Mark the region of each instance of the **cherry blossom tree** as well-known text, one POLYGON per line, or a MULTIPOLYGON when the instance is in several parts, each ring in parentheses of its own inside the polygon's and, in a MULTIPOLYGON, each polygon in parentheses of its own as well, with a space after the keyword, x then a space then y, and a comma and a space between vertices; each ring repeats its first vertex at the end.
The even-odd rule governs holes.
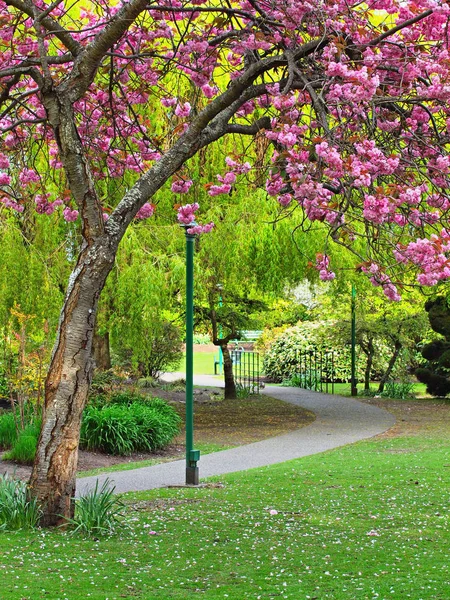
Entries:
MULTIPOLYGON (((254 154, 229 156, 207 192, 212 196, 229 193, 241 182, 247 185, 253 170, 265 174, 267 193, 285 206, 296 206, 304 213, 305 224, 319 220, 328 226, 329 240, 349 247, 358 258, 358 267, 393 300, 399 299, 398 281, 416 276, 419 285, 433 285, 449 277, 450 230, 448 224, 450 155, 449 4, 441 0, 376 0, 353 4, 343 0, 236 0, 217 3, 210 0, 165 0, 93 1, 0 0, 0 181, 2 206, 19 214, 31 202, 40 214, 61 211, 67 221, 79 220, 82 243, 68 286, 46 384, 44 422, 29 486, 44 508, 43 524, 55 524, 72 513, 80 422, 92 375, 91 348, 98 298, 113 264, 118 245, 132 219, 151 217, 155 196, 162 188, 181 197, 181 223, 194 218, 196 181, 190 176, 189 158, 227 134, 268 140, 267 165, 251 161, 254 154)), ((322 279, 334 278, 326 247, 316 262, 322 279)), ((204 229, 194 225, 196 234, 204 229)))

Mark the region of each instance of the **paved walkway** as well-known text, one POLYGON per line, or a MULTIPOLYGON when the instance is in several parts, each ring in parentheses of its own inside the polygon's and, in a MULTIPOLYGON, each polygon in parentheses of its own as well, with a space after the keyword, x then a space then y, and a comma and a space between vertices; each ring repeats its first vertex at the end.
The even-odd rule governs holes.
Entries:
MULTIPOLYGON (((283 435, 247 445, 202 456, 198 464, 201 480, 206 477, 244 470, 274 464, 301 457, 318 453, 377 435, 394 426, 395 418, 385 410, 344 397, 324 394, 295 388, 269 386, 262 392, 268 395, 308 409, 316 415, 315 421, 307 426, 283 435)), ((152 489, 173 485, 183 485, 185 478, 185 459, 148 467, 77 479, 77 493, 82 494, 95 485, 98 478, 100 486, 107 477, 115 483, 117 493, 152 489)), ((210 376, 195 377, 194 384, 202 386, 221 386, 221 380, 210 376)), ((176 378, 178 375, 170 374, 165 379, 176 378)))

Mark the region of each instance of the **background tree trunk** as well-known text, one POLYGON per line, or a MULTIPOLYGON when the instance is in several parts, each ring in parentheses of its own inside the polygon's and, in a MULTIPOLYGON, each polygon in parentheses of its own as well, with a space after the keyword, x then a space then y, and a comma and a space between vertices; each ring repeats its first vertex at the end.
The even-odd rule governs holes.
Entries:
POLYGON ((225 399, 236 399, 237 395, 236 388, 233 371, 233 365, 229 349, 227 344, 220 345, 223 355, 224 380, 225 386, 225 390, 224 395, 225 399))
POLYGON ((100 247, 95 250, 91 248, 81 253, 80 259, 70 279, 68 291, 61 314, 57 337, 45 385, 43 424, 30 481, 30 494, 38 499, 43 511, 41 523, 44 527, 64 524, 66 517, 73 517, 75 485, 79 438, 82 412, 86 403, 94 365, 91 354, 98 299, 108 274, 112 267, 114 258, 112 251, 100 247))
POLYGON ((98 331, 94 331, 93 342, 93 349, 92 353, 95 364, 95 368, 101 371, 106 371, 111 369, 110 345, 109 342, 109 332, 107 331, 103 334, 99 334, 98 331))
POLYGON ((384 387, 390 376, 394 367, 401 350, 403 346, 401 342, 397 340, 395 342, 393 355, 392 355, 387 368, 380 381, 378 391, 380 393, 384 392, 384 387))
POLYGON ((373 360, 375 352, 375 348, 373 342, 373 338, 370 338, 366 344, 360 343, 361 348, 366 356, 367 358, 364 376, 364 390, 369 392, 370 388, 370 383, 373 360))

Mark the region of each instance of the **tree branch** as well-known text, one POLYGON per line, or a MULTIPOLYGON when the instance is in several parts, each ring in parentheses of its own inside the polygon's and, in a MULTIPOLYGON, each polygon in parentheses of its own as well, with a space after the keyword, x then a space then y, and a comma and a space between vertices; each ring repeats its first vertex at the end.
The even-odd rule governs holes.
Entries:
POLYGON ((226 129, 226 133, 231 133, 247 135, 256 135, 260 131, 264 129, 269 130, 271 129, 271 119, 266 116, 259 119, 251 125, 237 124, 230 124, 226 129))
POLYGON ((361 44, 361 46, 375 46, 385 39, 393 35, 399 31, 411 25, 416 23, 433 14, 434 10, 430 9, 412 18, 401 23, 385 32, 376 38, 365 44, 361 44))
MULTIPOLYGON (((51 17, 47 16, 41 19, 41 24, 48 32, 54 34, 71 53, 73 56, 77 56, 82 50, 82 46, 71 36, 69 32, 65 29, 51 17)), ((17 9, 33 19, 35 18, 34 9, 33 5, 26 0, 5 0, 5 4, 17 9)))
POLYGON ((124 4, 120 10, 114 15, 104 28, 82 52, 75 63, 73 72, 70 79, 62 90, 70 92, 72 102, 82 97, 92 82, 99 66, 102 60, 110 49, 115 45, 134 22, 138 16, 148 8, 147 0, 132 0, 124 4))

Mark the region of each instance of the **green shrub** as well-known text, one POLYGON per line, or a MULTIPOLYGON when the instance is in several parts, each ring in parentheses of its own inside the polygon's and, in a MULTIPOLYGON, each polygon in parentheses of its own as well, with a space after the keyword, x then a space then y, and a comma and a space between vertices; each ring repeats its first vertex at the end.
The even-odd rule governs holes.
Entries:
MULTIPOLYGON (((330 342, 330 334, 334 323, 316 322, 305 322, 282 333, 272 344, 264 356, 263 363, 263 371, 268 377, 277 382, 290 379, 301 371, 300 356, 304 352, 314 351, 326 353, 331 351, 330 342)), ((350 377, 350 368, 351 362, 350 347, 341 346, 334 350, 333 366, 334 380, 347 381, 350 377)), ((328 369, 331 371, 331 355, 327 363, 323 359, 323 363, 328 365, 328 369)))
POLYGON ((27 486, 25 482, 13 479, 6 475, 0 477, 0 530, 6 530, 29 529, 37 526, 41 515, 38 504, 36 499, 28 499, 27 486))
POLYGON ((288 378, 282 381, 282 385, 286 387, 298 387, 311 390, 318 391, 320 390, 320 377, 313 371, 306 371, 303 373, 296 373, 292 375, 288 378))
POLYGON ((111 404, 129 406, 134 403, 140 403, 148 401, 148 396, 127 391, 121 392, 116 392, 110 395, 107 400, 111 404))
POLYGON ((237 381, 235 385, 236 389, 236 394, 238 399, 245 399, 249 398, 252 394, 252 387, 249 385, 245 385, 237 381))
POLYGON ((385 385, 383 392, 380 395, 383 397, 394 399, 402 399, 400 400, 408 399, 414 397, 414 382, 398 382, 388 381, 385 385))
POLYGON ((95 371, 93 379, 90 388, 93 395, 98 394, 104 394, 112 391, 116 387, 122 383, 122 378, 118 377, 111 369, 107 371, 95 371))
POLYGON ((125 405, 124 398, 119 399, 123 404, 110 403, 101 407, 89 406, 84 410, 81 432, 81 446, 91 450, 95 449, 112 454, 125 455, 140 451, 152 451, 163 447, 169 443, 178 432, 181 420, 175 410, 164 401, 160 399, 147 399, 139 396, 140 400, 125 405))
POLYGON ((132 364, 136 366, 141 376, 148 377, 158 377, 160 373, 177 368, 183 355, 182 344, 181 329, 169 321, 153 322, 153 328, 144 330, 140 332, 140 344, 132 348, 132 364))
POLYGON ((136 446, 136 451, 151 451, 162 448, 170 443, 179 430, 180 422, 180 418, 174 410, 166 404, 167 409, 162 410, 156 406, 147 406, 143 404, 136 403, 129 407, 139 427, 139 442, 136 446))
POLYGON ((137 386, 140 388, 153 388, 158 387, 157 379, 156 381, 155 378, 148 376, 150 377, 145 377, 139 378, 137 382, 137 386))
POLYGON ((95 489, 91 490, 85 495, 76 500, 75 509, 75 517, 67 520, 74 528, 72 533, 80 533, 89 536, 97 536, 111 534, 115 532, 118 526, 122 524, 122 510, 124 506, 114 495, 114 489, 116 489, 107 478, 99 490, 99 484, 97 479, 95 489))
POLYGON ((127 407, 118 405, 107 405, 98 407, 94 406, 89 406, 84 409, 80 438, 80 445, 89 450, 98 450, 115 455, 127 455, 132 453, 137 443, 139 432, 136 422, 127 407))
POLYGON ((10 392, 8 380, 4 371, 0 370, 0 399, 5 398, 9 398, 10 392))
POLYGON ((0 415, 0 447, 4 449, 11 448, 17 439, 17 432, 16 425, 13 413, 10 411, 4 413, 0 415))
POLYGON ((16 440, 9 451, 4 454, 4 458, 8 460, 12 460, 21 464, 32 464, 34 460, 36 452, 37 444, 40 432, 40 420, 34 423, 26 426, 24 430, 20 431, 16 440))

